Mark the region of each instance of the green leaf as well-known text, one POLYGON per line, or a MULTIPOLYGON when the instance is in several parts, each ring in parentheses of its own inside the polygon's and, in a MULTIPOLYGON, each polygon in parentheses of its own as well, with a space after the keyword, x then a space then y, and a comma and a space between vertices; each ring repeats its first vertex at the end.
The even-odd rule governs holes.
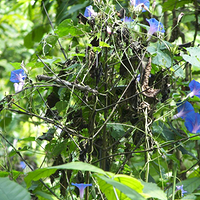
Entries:
POLYGON ((35 137, 26 137, 28 138, 18 139, 20 141, 35 141, 35 137))
POLYGON ((24 179, 27 185, 27 187, 28 189, 31 185, 31 181, 36 181, 42 178, 44 178, 48 177, 54 173, 55 173, 57 169, 53 169, 43 168, 42 169, 38 169, 34 171, 29 172, 27 176, 24 179))
POLYGON ((57 30, 55 31, 58 36, 61 37, 66 36, 70 34, 72 36, 76 36, 76 37, 81 34, 83 34, 82 28, 83 29, 87 26, 80 24, 79 24, 76 26, 74 26, 73 21, 71 19, 67 19, 63 21, 62 21, 57 28, 57 30))
POLYGON ((141 182, 136 179, 133 178, 125 175, 121 175, 121 177, 118 175, 113 176, 115 177, 109 178, 108 178, 104 176, 97 175, 98 179, 98 183, 102 192, 104 193, 107 199, 116 199, 116 197, 113 186, 114 188, 115 186, 116 193, 120 200, 125 200, 131 199, 136 200, 134 199, 140 200, 141 198, 141 200, 145 199, 142 195, 138 193, 138 191, 142 192, 143 184, 142 186, 141 182))
POLYGON ((183 69, 178 65, 174 65, 173 68, 175 72, 174 73, 176 77, 180 77, 183 78, 185 77, 183 69))
POLYGON ((152 128, 153 129, 153 133, 161 134, 165 139, 166 141, 173 140, 174 140, 174 136, 175 136, 174 132, 173 132, 161 121, 157 122, 154 122, 152 128))
POLYGON ((167 200, 167 197, 163 190, 160 189, 162 188, 160 188, 154 183, 148 183, 141 181, 141 182, 144 186, 143 193, 149 197, 154 198, 156 198, 162 200, 167 200))
POLYGON ((44 178, 48 177, 52 174, 58 169, 67 169, 76 170, 87 171, 94 172, 102 174, 106 174, 106 172, 99 168, 95 166, 91 165, 87 163, 81 162, 73 162, 69 163, 61 165, 51 167, 39 169, 34 170, 36 171, 29 172, 27 176, 24 179, 26 183, 28 188, 31 186, 31 181, 36 181, 42 178, 44 178))
MULTIPOLYGON (((188 192, 186 193, 189 194, 195 191, 200 185, 200 177, 195 177, 193 178, 189 178, 185 180, 178 183, 177 182, 177 186, 179 186, 183 185, 183 189, 188 192)), ((172 192, 172 187, 171 187, 168 192, 169 196, 172 192)))
POLYGON ((124 131, 123 125, 114 123, 108 123, 107 126, 109 130, 109 131, 111 134, 113 138, 117 139, 121 137, 125 134, 125 129, 124 131))
POLYGON ((162 5, 163 9, 163 12, 175 10, 173 9, 177 8, 182 7, 187 4, 192 2, 190 1, 192 0, 168 0, 162 5))
POLYGON ((51 46, 55 46, 56 43, 58 39, 58 36, 56 35, 48 35, 48 38, 47 36, 46 41, 47 43, 53 45, 51 46))
POLYGON ((162 51, 159 47, 149 46, 147 47, 147 51, 151 54, 156 56, 153 56, 152 61, 153 64, 160 66, 164 66, 168 68, 170 68, 172 64, 172 61, 168 50, 167 49, 163 50, 162 51))
POLYGON ((57 102, 55 106, 56 106, 56 108, 58 111, 60 113, 66 109, 68 104, 68 102, 66 101, 60 101, 58 102, 57 102))
POLYGON ((184 190, 185 190, 189 193, 191 193, 195 191, 200 185, 200 177, 193 177, 195 178, 190 178, 183 181, 182 181, 178 184, 176 185, 183 185, 184 190))
POLYGON ((43 36, 43 35, 47 30, 47 28, 46 28, 41 25, 39 26, 37 26, 32 29, 24 38, 24 44, 27 49, 28 47, 28 49, 33 47, 35 41, 36 42, 40 42, 43 36))
POLYGON ((9 180, 8 176, 3 178, 0 178, 0 199, 5 200, 30 200, 31 198, 30 193, 24 188, 20 185, 13 181, 9 180))
POLYGON ((80 10, 84 8, 88 5, 88 1, 84 1, 84 3, 75 5, 70 8, 66 13, 66 15, 73 14, 75 12, 80 10))
POLYGON ((104 47, 110 47, 110 45, 104 42, 100 41, 99 46, 104 47))
POLYGON ((183 154, 187 154, 191 156, 195 159, 198 160, 196 156, 192 153, 187 150, 182 146, 179 146, 178 148, 182 153, 183 154))
MULTIPOLYGON (((62 60, 59 58, 55 58, 51 59, 43 59, 41 60, 45 63, 47 63, 51 65, 54 63, 60 62, 62 60)), ((44 65, 43 64, 43 66, 44 66, 44 65)))
POLYGON ((184 60, 188 62, 192 65, 193 65, 193 70, 199 70, 200 68, 200 48, 198 47, 189 47, 191 48, 186 48, 190 55, 184 54, 182 56, 184 60))
POLYGON ((21 63, 20 63, 14 62, 16 63, 10 63, 16 70, 21 68, 21 63))
POLYGON ((39 196, 39 199, 42 200, 54 200, 54 199, 51 195, 46 193, 42 191, 37 191, 33 193, 37 195, 35 196, 39 196))
POLYGON ((195 196, 198 195, 199 197, 200 194, 198 193, 199 194, 196 193, 194 194, 185 195, 183 198, 180 199, 185 200, 196 200, 198 198, 195 196), (195 194, 196 194, 196 195, 195 195, 195 194))

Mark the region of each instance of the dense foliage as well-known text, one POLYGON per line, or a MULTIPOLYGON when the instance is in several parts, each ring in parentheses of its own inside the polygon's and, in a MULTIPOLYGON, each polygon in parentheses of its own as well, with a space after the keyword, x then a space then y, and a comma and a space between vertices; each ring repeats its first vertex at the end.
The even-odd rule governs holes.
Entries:
POLYGON ((66 0, 44 1, 2 1, 0 11, 0 36, 1 40, 0 59, 0 78, 1 83, 0 94, 0 125, 1 147, 0 195, 6 199, 106 199, 110 200, 141 199, 199 199, 200 189, 200 178, 199 169, 200 151, 199 145, 200 122, 199 105, 200 91, 200 50, 198 46, 199 17, 200 9, 199 0, 169 1, 150 1, 146 0, 116 1, 101 0, 87 1, 70 1, 66 0))

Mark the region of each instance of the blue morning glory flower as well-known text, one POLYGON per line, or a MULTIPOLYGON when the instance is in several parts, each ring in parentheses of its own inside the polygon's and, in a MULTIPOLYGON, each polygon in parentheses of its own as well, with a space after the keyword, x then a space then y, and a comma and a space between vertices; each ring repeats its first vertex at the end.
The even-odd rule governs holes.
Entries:
POLYGON ((172 117, 174 118, 172 119, 176 119, 180 117, 183 119, 185 119, 188 115, 188 113, 193 114, 195 113, 192 104, 191 104, 187 101, 184 103, 180 103, 176 105, 178 106, 177 109, 178 113, 172 117))
POLYGON ((134 21, 131 17, 127 17, 127 15, 125 18, 121 19, 121 21, 128 22, 133 22, 134 21))
POLYGON ((93 10, 93 6, 91 5, 87 7, 86 8, 84 14, 85 17, 96 17, 97 15, 97 13, 93 10))
POLYGON ((131 6, 138 7, 139 6, 143 7, 142 13, 143 11, 144 13, 147 9, 148 10, 148 9, 150 5, 150 4, 149 0, 130 0, 130 2, 131 6), (146 9, 144 9, 145 7, 146 9))
POLYGON ((181 192, 182 198, 186 192, 187 194, 187 191, 184 191, 183 186, 183 185, 179 186, 176 186, 177 190, 176 188, 176 191, 181 190, 181 192))
POLYGON ((191 91, 192 92, 187 95, 190 97, 196 96, 200 98, 200 83, 194 80, 193 80, 189 83, 189 87, 191 91))
POLYGON ((17 92, 21 91, 24 85, 25 81, 24 81, 27 76, 24 71, 23 69, 17 69, 19 70, 15 70, 11 72, 11 74, 10 81, 14 83, 15 92, 17 92))
POLYGON ((78 184, 76 183, 72 183, 72 185, 78 187, 80 196, 80 199, 83 199, 84 195, 84 189, 89 186, 92 186, 92 184, 86 184, 82 183, 78 184))
POLYGON ((199 113, 195 113, 191 112, 192 113, 189 113, 185 119, 185 125, 187 129, 190 133, 200 133, 200 115, 199 113))
POLYGON ((163 24, 155 19, 156 18, 152 18, 150 19, 146 19, 150 26, 148 33, 150 35, 154 35, 152 34, 159 31, 163 33, 165 32, 163 24))
POLYGON ((26 75, 23 69, 17 69, 19 70, 15 70, 11 72, 11 74, 10 81, 16 83, 23 82, 26 77, 26 75))

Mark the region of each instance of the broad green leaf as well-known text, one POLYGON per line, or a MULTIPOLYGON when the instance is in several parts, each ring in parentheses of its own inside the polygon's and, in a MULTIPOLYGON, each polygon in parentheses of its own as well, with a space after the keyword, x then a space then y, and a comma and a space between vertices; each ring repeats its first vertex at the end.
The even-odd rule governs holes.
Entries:
POLYGON ((20 185, 13 181, 9 180, 9 178, 5 177, 4 178, 0 178, 0 199, 5 200, 30 200, 31 198, 30 193, 24 188, 20 185))
POLYGON ((132 199, 133 200, 138 199, 136 200, 141 200, 145 199, 142 195, 138 193, 138 191, 142 192, 143 184, 142 186, 141 182, 136 179, 133 178, 125 175, 121 175, 121 178, 119 175, 115 175, 115 176, 111 178, 106 178, 108 177, 104 176, 97 175, 98 179, 98 183, 102 192, 104 193, 107 199, 116 199, 116 195, 117 195, 120 200, 128 200, 132 199), (116 194, 115 194, 114 190, 116 190, 116 194), (137 191, 135 190, 136 188, 137 190, 137 191), (116 176, 116 180, 115 178, 116 176))
POLYGON ((184 190, 185 190, 189 193, 191 193, 197 189, 200 185, 200 177, 196 177, 192 178, 190 180, 190 178, 183 181, 178 185, 183 185, 184 187, 183 186, 184 190))
POLYGON ((57 169, 53 169, 44 168, 40 169, 37 169, 28 173, 28 174, 24 179, 27 185, 27 187, 28 189, 31 185, 31 181, 36 181, 42 178, 44 178, 48 177, 54 173, 55 173, 57 169))
POLYGON ((151 54, 156 56, 153 56, 152 61, 153 64, 160 66, 164 66, 168 68, 170 68, 172 63, 171 56, 170 58, 169 51, 165 49, 166 50, 162 50, 156 47, 152 46, 148 46, 147 49, 147 51, 151 54))
POLYGON ((81 162, 73 162, 69 163, 61 165, 50 167, 39 169, 34 170, 36 171, 29 172, 27 176, 25 177, 25 181, 27 185, 28 189, 31 185, 31 181, 33 180, 34 181, 40 180, 39 179, 48 177, 52 174, 58 169, 67 169, 76 170, 87 171, 94 172, 102 174, 105 174, 105 171, 97 167, 87 163, 81 162))
POLYGON ((47 31, 48 27, 44 27, 41 25, 39 26, 37 26, 32 29, 24 38, 24 44, 27 49, 28 47, 28 49, 33 47, 35 41, 36 42, 40 42, 42 38, 44 33, 47 31))
POLYGON ((199 70, 200 68, 200 48, 198 47, 189 47, 191 48, 186 48, 190 55, 184 54, 182 56, 184 60, 188 62, 192 65, 193 65, 193 70, 199 70))
POLYGON ((176 8, 182 7, 183 6, 189 3, 191 3, 191 0, 168 0, 162 5, 163 9, 163 12, 167 11, 171 11, 175 9, 176 8))
POLYGON ((83 31, 82 30, 87 26, 80 24, 79 24, 76 26, 74 26, 73 21, 71 19, 67 19, 63 21, 62 21, 57 28, 55 32, 56 32, 56 35, 57 33, 59 37, 61 37, 66 36, 70 34, 72 36, 76 36, 76 37, 81 34, 83 34, 83 31))
MULTIPOLYGON (((195 177, 193 178, 189 178, 185 180, 178 183, 177 182, 177 186, 183 185, 183 189, 188 192, 186 193, 189 194, 193 192, 199 187, 200 187, 200 177, 195 177)), ((168 192, 168 194, 171 194, 172 192, 172 188, 170 188, 168 192)))
POLYGON ((125 133, 125 129, 124 131, 123 125, 114 123, 109 123, 108 122, 107 127, 109 130, 109 131, 111 134, 113 138, 117 139, 124 135, 125 133))
POLYGON ((10 63, 16 70, 21 68, 21 63, 20 63, 14 62, 16 63, 10 63))
POLYGON ((174 132, 173 132, 161 121, 157 122, 154 122, 152 128, 153 129, 153 133, 161 134, 165 139, 166 141, 173 140, 174 140, 174 136, 175 136, 174 132))
POLYGON ((154 198, 156 198, 162 200, 167 200, 167 197, 163 190, 160 189, 162 188, 160 188, 154 183, 147 183, 142 181, 140 182, 144 185, 143 192, 143 193, 149 197, 154 198))
POLYGON ((185 194, 183 198, 180 199, 184 200, 196 200, 197 199, 196 195, 200 196, 200 194, 198 193, 194 193, 196 194, 191 194, 187 195, 185 194))
POLYGON ((60 113, 65 110, 66 110, 68 103, 67 101, 60 101, 58 102, 57 102, 55 106, 56 106, 56 108, 58 111, 60 113))

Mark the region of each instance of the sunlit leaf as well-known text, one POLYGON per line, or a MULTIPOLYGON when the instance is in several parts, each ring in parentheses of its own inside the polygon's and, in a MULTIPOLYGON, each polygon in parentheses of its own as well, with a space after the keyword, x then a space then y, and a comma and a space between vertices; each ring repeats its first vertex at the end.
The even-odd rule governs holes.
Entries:
POLYGON ((26 175, 25 179, 28 189, 31 185, 31 181, 36 181, 42 178, 44 178, 48 177, 52 174, 58 169, 65 169, 78 170, 94 172, 102 174, 105 174, 105 172, 101 169, 92 165, 88 164, 89 163, 79 162, 72 162, 70 163, 69 163, 61 165, 51 167, 39 169, 34 170, 36 171, 29 172, 27 176, 26 175))
POLYGON ((192 65, 193 65, 193 70, 199 70, 200 68, 200 48, 198 47, 189 47, 191 48, 186 48, 190 55, 184 54, 182 54, 183 59, 188 62, 192 65))
POLYGON ((122 175, 121 178, 119 175, 115 175, 115 176, 111 178, 106 178, 108 177, 104 176, 97 175, 98 179, 98 183, 102 192, 104 193, 108 200, 109 199, 116 199, 116 195, 117 195, 120 200, 127 200, 129 199, 136 200, 134 199, 141 200, 145 199, 142 195, 138 193, 138 191, 142 192, 143 185, 138 180, 133 178, 129 176, 122 175), (116 190, 116 194, 115 194, 114 190, 116 190))

